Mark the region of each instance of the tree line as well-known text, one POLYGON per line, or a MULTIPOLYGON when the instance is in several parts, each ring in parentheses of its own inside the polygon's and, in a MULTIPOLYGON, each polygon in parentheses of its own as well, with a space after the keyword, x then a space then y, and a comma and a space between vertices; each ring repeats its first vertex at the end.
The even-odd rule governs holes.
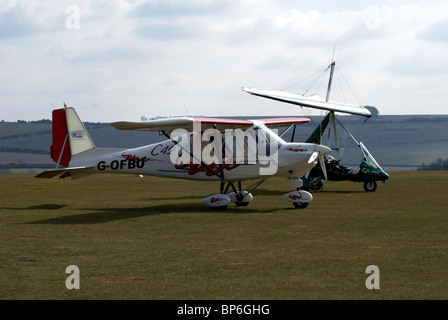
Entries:
POLYGON ((441 158, 440 158, 428 165, 422 164, 423 165, 416 170, 448 170, 448 158, 444 160, 441 158))

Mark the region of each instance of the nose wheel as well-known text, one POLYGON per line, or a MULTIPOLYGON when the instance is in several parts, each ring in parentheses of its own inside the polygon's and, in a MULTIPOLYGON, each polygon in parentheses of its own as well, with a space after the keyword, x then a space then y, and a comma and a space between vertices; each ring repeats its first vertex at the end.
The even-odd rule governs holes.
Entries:
POLYGON ((313 199, 312 194, 304 190, 300 190, 303 185, 303 181, 299 178, 288 178, 288 182, 289 182, 291 186, 297 190, 283 195, 285 199, 293 204, 296 209, 305 209, 312 200, 313 199))
POLYGON ((297 209, 303 209, 307 208, 307 207, 309 203, 310 202, 293 202, 294 207, 297 209))

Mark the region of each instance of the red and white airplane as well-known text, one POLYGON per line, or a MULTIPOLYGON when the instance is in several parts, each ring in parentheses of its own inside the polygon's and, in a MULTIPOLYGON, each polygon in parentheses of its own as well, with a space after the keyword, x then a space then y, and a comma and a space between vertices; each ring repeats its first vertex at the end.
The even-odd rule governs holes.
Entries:
POLYGON ((324 169, 323 157, 331 152, 330 148, 319 144, 305 143, 287 143, 281 137, 287 130, 296 125, 309 122, 308 118, 275 118, 259 120, 245 120, 189 117, 169 118, 140 122, 115 122, 111 125, 120 130, 161 131, 168 139, 154 144, 130 149, 120 148, 102 148, 96 147, 78 116, 74 108, 64 108, 53 110, 52 116, 53 142, 51 149, 51 156, 56 165, 55 169, 45 171, 37 175, 38 178, 67 177, 75 179, 96 173, 122 173, 158 176, 196 180, 211 180, 220 182, 219 193, 206 197, 202 201, 205 205, 216 208, 225 208, 232 202, 239 206, 249 205, 253 198, 251 192, 271 176, 284 176, 295 190, 284 195, 285 199, 293 203, 296 208, 305 208, 313 197, 309 192, 300 189, 303 183, 300 178, 312 169, 319 162, 324 169), (246 188, 242 187, 242 180, 258 180, 246 188), (277 127, 287 127, 280 136, 275 132, 277 127))

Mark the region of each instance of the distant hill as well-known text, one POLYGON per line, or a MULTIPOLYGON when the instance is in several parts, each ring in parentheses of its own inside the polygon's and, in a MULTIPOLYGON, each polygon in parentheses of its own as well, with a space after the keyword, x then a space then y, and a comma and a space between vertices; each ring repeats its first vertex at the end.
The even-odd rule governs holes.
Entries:
MULTIPOLYGON (((424 164, 428 165, 440 159, 448 159, 448 116, 438 115, 414 115, 398 116, 378 115, 367 120, 361 117, 351 116, 337 116, 339 120, 356 139, 365 145, 383 167, 392 166, 416 167, 424 164)), ((13 163, 18 163, 22 166, 44 165, 48 164, 54 166, 49 156, 50 147, 52 143, 51 126, 51 120, 43 120, 30 122, 0 122, 0 167, 13 163)), ((85 125, 95 144, 101 147, 136 147, 164 140, 165 136, 160 136, 158 132, 122 131, 116 130, 108 123, 92 123, 86 122, 85 125)), ((350 137, 342 128, 338 126, 338 136, 342 153, 342 164, 357 166, 361 160, 361 154, 360 150, 350 137)), ((295 141, 305 141, 314 129, 319 125, 321 118, 312 115, 310 123, 296 127, 295 141)), ((282 137, 290 142, 292 129, 282 137)), ((327 144, 328 130, 323 135, 323 144, 327 144)), ((240 118, 255 119, 261 117, 233 117, 240 118)))

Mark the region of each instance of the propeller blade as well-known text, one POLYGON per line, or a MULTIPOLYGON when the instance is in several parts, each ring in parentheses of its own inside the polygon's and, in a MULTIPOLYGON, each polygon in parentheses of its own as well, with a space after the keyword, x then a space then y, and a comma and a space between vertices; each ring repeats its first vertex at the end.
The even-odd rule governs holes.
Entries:
POLYGON ((328 180, 326 167, 325 165, 325 161, 323 156, 319 156, 319 160, 321 168, 323 172, 325 179, 326 180, 328 180))
POLYGON ((310 157, 308 161, 308 164, 310 164, 314 162, 317 158, 319 156, 319 152, 317 151, 315 151, 310 157))

